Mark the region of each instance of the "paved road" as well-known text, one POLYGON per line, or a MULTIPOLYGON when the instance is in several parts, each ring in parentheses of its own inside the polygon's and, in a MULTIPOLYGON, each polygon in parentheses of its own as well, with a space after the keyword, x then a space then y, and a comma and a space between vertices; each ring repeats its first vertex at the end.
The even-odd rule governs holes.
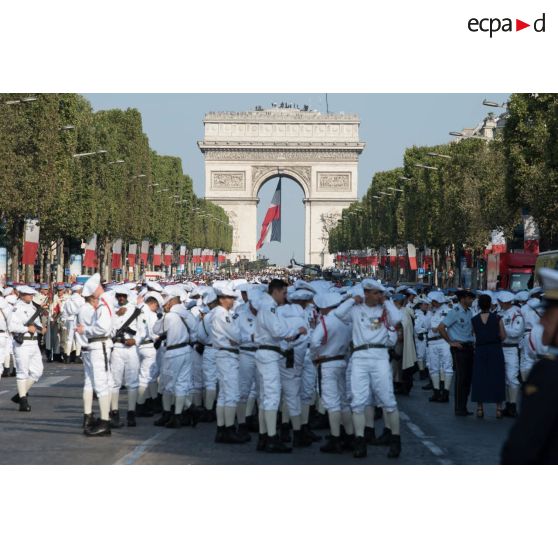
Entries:
MULTIPOLYGON (((81 365, 47 364, 43 378, 33 389, 30 398, 32 413, 20 413, 10 399, 15 390, 15 378, 1 378, 0 386, 0 464, 249 464, 494 464, 498 463, 500 448, 511 425, 511 419, 495 420, 493 406, 487 406, 485 419, 454 417, 451 404, 432 404, 427 401, 429 393, 416 388, 409 397, 399 398, 402 420, 402 454, 399 460, 388 460, 385 456, 388 448, 368 448, 368 458, 357 461, 349 454, 331 456, 319 453, 319 443, 307 448, 294 450, 291 455, 267 455, 255 451, 255 441, 237 446, 217 445, 212 442, 216 425, 206 424, 174 430, 154 427, 150 418, 138 419, 138 427, 115 430, 110 438, 89 439, 82 435, 82 370, 81 365)), ((120 405, 125 408, 126 397, 123 391, 120 405)), ((382 426, 378 424, 376 429, 379 434, 382 426)))

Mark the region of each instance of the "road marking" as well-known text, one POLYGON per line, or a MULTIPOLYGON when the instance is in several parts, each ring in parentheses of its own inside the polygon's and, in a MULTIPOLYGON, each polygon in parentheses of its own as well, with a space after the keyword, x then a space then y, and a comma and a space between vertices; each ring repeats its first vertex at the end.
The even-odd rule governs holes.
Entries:
POLYGON ((438 463, 445 465, 450 465, 454 463, 451 460, 446 458, 440 458, 445 455, 444 450, 434 443, 426 439, 427 437, 422 429, 411 421, 410 417, 404 412, 400 411, 400 417, 405 423, 408 428, 432 454, 439 458, 438 463))
POLYGON ((156 445, 172 436, 176 432, 173 430, 166 430, 166 431, 158 433, 144 441, 143 443, 137 446, 129 453, 124 456, 115 463, 115 465, 133 465, 147 452, 156 445))
POLYGON ((46 388, 51 387, 71 377, 69 376, 50 376, 40 380, 32 387, 37 388, 46 388))
POLYGON ((0 391, 0 395, 2 395, 10 392, 8 391, 10 390, 2 390, 4 391, 0 391))

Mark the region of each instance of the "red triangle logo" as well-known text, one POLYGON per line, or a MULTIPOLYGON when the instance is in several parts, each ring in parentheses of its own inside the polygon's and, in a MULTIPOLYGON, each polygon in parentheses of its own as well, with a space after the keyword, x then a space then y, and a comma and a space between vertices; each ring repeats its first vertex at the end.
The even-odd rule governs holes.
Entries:
POLYGON ((519 31, 524 29, 531 26, 530 25, 530 24, 523 22, 522 20, 516 19, 516 31, 519 31))

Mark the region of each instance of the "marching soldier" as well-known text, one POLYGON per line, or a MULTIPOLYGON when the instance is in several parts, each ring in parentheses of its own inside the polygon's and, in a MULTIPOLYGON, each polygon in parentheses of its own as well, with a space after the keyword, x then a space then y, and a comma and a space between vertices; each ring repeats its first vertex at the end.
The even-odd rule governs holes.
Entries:
MULTIPOLYGON (((4 363, 7 355, 9 358, 9 353, 11 340, 9 332, 9 325, 12 312, 12 308, 2 295, 0 297, 0 364, 4 363)), ((2 374, 3 376, 8 374, 2 374)))

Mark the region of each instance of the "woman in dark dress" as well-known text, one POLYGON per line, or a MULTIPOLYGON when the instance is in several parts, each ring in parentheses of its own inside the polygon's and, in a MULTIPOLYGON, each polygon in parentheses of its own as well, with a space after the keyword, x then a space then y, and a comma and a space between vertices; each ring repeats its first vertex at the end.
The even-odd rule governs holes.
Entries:
POLYGON ((477 403, 477 410, 476 414, 478 418, 484 418, 483 403, 496 403, 496 418, 502 418, 501 404, 505 399, 505 362, 501 343, 506 337, 503 323, 498 315, 490 312, 491 304, 491 298, 486 295, 480 295, 478 302, 481 312, 471 320, 475 336, 475 351, 472 384, 472 393, 471 400, 477 403))

